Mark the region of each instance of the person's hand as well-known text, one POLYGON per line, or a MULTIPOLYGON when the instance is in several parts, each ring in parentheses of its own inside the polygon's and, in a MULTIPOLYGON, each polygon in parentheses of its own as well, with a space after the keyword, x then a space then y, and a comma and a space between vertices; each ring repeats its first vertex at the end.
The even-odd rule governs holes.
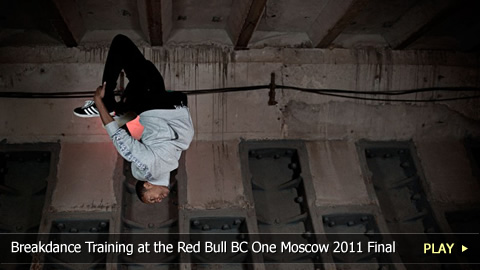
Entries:
POLYGON ((95 92, 94 97, 94 101, 101 118, 103 124, 106 125, 114 121, 114 120, 107 110, 104 103, 102 99, 105 95, 105 89, 106 83, 103 83, 103 85, 98 87, 95 92))
POLYGON ((96 90, 94 96, 94 101, 97 105, 101 100, 102 102, 103 97, 105 96, 105 92, 106 82, 104 82, 103 85, 99 86, 96 90))

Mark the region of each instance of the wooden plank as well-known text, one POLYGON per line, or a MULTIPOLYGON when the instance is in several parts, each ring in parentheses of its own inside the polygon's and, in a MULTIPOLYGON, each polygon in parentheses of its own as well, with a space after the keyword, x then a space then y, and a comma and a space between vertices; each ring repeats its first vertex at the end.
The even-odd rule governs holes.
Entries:
POLYGON ((247 1, 233 1, 232 12, 227 23, 227 29, 234 45, 235 49, 242 49, 247 48, 250 40, 257 26, 264 11, 267 0, 249 0, 247 1))
POLYGON ((334 40, 354 21, 357 16, 371 0, 336 0, 334 1, 329 1, 322 11, 313 25, 309 35, 312 40, 316 48, 328 48, 334 40))
POLYGON ((171 30, 172 26, 172 0, 138 0, 137 3, 139 18, 140 27, 144 35, 149 43, 153 46, 162 46, 167 40, 171 30))
POLYGON ((150 43, 153 46, 162 46, 163 44, 162 18, 162 7, 161 0, 146 0, 146 8, 148 27, 150 43))
POLYGON ((76 47, 86 31, 84 27, 83 20, 77 8, 77 6, 74 0, 50 0, 49 3, 47 12, 50 13, 50 23, 67 47, 76 47))
POLYGON ((453 0, 443 0, 433 1, 423 0, 425 1, 420 1, 397 21, 383 36, 389 44, 392 49, 400 50, 406 48, 417 40, 435 25, 443 20, 457 8, 458 8, 463 1, 453 0))

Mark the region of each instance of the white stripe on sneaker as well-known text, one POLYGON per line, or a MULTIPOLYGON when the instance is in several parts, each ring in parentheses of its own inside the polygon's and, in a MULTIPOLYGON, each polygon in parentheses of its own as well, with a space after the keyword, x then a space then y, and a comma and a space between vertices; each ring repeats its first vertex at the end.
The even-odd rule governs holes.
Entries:
POLYGON ((88 115, 94 115, 95 113, 96 112, 91 109, 93 108, 88 108, 84 110, 86 111, 88 115))

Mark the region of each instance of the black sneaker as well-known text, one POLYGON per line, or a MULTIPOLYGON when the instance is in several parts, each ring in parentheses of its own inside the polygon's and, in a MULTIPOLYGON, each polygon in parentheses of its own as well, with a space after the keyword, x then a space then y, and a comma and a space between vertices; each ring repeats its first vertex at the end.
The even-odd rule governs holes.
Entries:
MULTIPOLYGON (((74 111, 74 115, 84 118, 99 117, 100 115, 96 106, 93 100, 89 100, 85 102, 85 104, 81 107, 75 108, 74 111)), ((110 112, 110 115, 114 116, 112 115, 116 114, 114 112, 110 112)))

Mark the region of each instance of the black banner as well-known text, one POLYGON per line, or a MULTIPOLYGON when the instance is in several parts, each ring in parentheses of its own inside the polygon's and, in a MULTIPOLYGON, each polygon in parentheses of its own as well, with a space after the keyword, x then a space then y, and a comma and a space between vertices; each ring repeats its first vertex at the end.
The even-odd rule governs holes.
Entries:
POLYGON ((338 264, 453 264, 480 264, 479 247, 480 234, 369 234, 367 238, 362 234, 258 234, 196 233, 182 234, 140 233, 116 234, 88 233, 25 234, 6 233, 0 235, 0 264, 30 264, 33 257, 40 258, 40 262, 45 264, 112 263, 128 264, 133 263, 157 264, 202 263, 210 264, 221 263, 238 263, 242 264, 263 263, 299 263, 322 264, 326 257, 338 264))

